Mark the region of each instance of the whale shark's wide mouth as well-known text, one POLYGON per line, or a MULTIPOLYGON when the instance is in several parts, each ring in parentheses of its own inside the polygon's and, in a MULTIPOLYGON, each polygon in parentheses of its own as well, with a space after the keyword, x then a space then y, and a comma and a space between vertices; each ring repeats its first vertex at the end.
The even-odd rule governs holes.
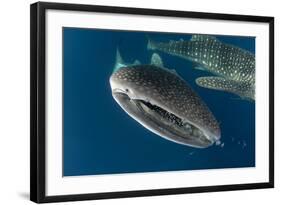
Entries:
POLYGON ((209 146, 213 144, 215 140, 212 136, 208 135, 203 129, 196 125, 188 121, 188 119, 184 119, 163 108, 156 104, 152 104, 146 100, 140 99, 131 99, 126 93, 116 89, 113 92, 113 96, 120 106, 132 117, 148 129, 169 140, 182 144, 200 148, 204 148, 209 146))

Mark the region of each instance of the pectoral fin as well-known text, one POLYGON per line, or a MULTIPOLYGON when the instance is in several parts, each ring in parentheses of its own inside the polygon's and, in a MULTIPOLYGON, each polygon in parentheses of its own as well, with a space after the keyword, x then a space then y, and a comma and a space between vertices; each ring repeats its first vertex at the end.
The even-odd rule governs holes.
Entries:
POLYGON ((219 77, 201 77, 196 79, 196 82, 199 86, 211 89, 219 90, 233 93, 243 98, 249 98, 253 100, 255 100, 255 89, 253 85, 247 82, 239 82, 223 78, 219 77))

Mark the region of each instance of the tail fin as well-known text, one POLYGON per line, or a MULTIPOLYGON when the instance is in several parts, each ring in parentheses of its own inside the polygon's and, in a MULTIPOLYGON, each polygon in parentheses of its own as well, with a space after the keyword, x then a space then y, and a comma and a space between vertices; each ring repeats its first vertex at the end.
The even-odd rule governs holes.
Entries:
POLYGON ((150 36, 146 36, 147 38, 148 43, 147 44, 147 49, 150 50, 155 50, 156 49, 155 44, 155 42, 148 37, 150 36))

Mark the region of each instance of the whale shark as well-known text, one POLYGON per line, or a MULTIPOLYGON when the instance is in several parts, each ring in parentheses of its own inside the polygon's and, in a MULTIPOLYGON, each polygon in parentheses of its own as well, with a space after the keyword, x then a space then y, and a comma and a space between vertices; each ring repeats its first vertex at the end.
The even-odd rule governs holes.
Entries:
MULTIPOLYGON (((210 146, 219 140, 221 136, 219 124, 210 110, 204 102, 180 76, 175 71, 164 67, 161 59, 159 55, 155 53, 152 56, 150 64, 140 64, 136 65, 132 64, 126 65, 122 62, 115 63, 125 65, 114 71, 109 79, 113 98, 127 114, 143 126, 157 135, 174 142, 185 145, 198 148, 205 148, 210 146)), ((117 52, 117 61, 122 61, 119 52, 117 52)))
POLYGON ((241 98, 246 99, 255 100, 255 55, 248 51, 232 45, 224 43, 213 36, 202 34, 193 34, 190 40, 182 40, 176 41, 172 40, 168 42, 156 42, 148 38, 148 42, 147 49, 156 50, 186 59, 196 64, 194 68, 207 71, 215 75, 216 76, 209 76, 197 78, 196 82, 199 86, 211 89, 219 90, 233 93, 240 96, 241 98))

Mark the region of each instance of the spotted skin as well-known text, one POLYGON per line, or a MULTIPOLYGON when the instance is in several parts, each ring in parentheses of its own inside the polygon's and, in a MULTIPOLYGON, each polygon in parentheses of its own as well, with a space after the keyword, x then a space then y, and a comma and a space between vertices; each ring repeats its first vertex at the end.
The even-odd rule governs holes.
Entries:
POLYGON ((236 94, 246 99, 254 99, 254 95, 253 97, 254 92, 252 84, 248 82, 239 82, 232 80, 214 76, 215 77, 200 77, 196 79, 196 83, 201 86, 207 88, 225 91, 231 92, 236 94))
MULTIPOLYGON (((220 138, 220 130, 219 125, 212 113, 206 105, 184 80, 176 74, 165 69, 152 65, 141 65, 137 66, 133 66, 125 67, 112 74, 110 79, 112 90, 118 88, 119 89, 126 90, 128 96, 132 99, 142 100, 148 102, 153 106, 155 105, 160 108, 171 113, 181 119, 182 124, 186 121, 203 130, 211 136, 212 143, 220 138)), ((180 142, 183 144, 188 144, 182 141, 180 142)), ((188 138, 192 138, 192 136, 187 136, 188 138)), ((177 141, 174 137, 172 140, 177 141)), ((192 143, 188 142, 191 147, 192 143)))
POLYGON ((219 40, 212 36, 206 35, 193 35, 190 41, 171 41, 167 43, 149 41, 148 45, 148 49, 157 50, 192 61, 198 64, 200 68, 210 72, 222 78, 204 77, 205 80, 196 80, 197 84, 203 87, 230 92, 246 98, 255 99, 255 55, 238 47, 220 42, 219 40), (226 79, 223 82, 221 78, 226 79), (248 90, 244 90, 247 86, 248 90), (243 88, 242 91, 238 89, 243 88), (237 85, 241 83, 241 86, 237 85))

